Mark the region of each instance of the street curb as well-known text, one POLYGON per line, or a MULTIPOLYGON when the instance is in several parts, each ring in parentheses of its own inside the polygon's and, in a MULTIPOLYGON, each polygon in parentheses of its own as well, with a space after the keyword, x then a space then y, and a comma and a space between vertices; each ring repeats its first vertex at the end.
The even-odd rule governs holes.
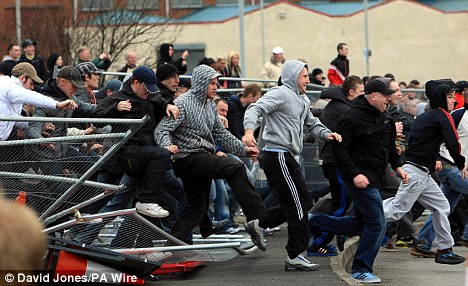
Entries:
MULTIPOLYGON (((355 237, 352 237, 345 242, 344 252, 339 252, 337 256, 331 258, 330 264, 333 271, 344 281, 350 285, 363 285, 351 277, 346 271, 347 265, 351 262, 354 257, 360 237, 359 236, 355 237)), ((417 228, 418 232, 423 225, 427 216, 422 215, 422 220, 416 221, 412 224, 417 228)))
POLYGON ((344 281, 349 285, 363 285, 351 277, 349 273, 346 272, 346 268, 349 263, 353 260, 355 252, 356 252, 359 239, 359 237, 355 237, 348 239, 345 243, 345 247, 343 252, 339 252, 337 256, 331 258, 330 264, 333 271, 344 281))

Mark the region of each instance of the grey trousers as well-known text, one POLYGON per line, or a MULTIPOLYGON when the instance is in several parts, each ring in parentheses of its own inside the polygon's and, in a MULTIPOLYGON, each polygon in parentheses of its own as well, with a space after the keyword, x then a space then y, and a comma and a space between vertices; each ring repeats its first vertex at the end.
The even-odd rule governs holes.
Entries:
POLYGON ((408 212, 416 201, 417 201, 427 209, 431 210, 433 214, 433 225, 435 232, 435 239, 438 249, 442 250, 452 247, 454 243, 451 233, 448 217, 450 211, 450 207, 446 198, 437 184, 432 178, 429 173, 409 164, 405 164, 403 168, 409 176, 409 183, 405 184, 401 184, 395 197, 384 200, 383 205, 385 216, 387 222, 399 220, 408 212))

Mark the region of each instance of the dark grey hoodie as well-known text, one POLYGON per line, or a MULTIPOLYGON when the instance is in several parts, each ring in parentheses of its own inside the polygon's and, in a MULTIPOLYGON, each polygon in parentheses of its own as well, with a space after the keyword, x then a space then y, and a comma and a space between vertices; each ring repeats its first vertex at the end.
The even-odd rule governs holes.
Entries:
POLYGON ((263 116, 263 130, 261 134, 262 140, 267 148, 280 148, 288 151, 293 155, 297 155, 302 151, 303 145, 304 127, 308 129, 317 139, 326 140, 328 135, 331 131, 322 124, 318 118, 314 117, 310 111, 310 101, 306 95, 300 93, 298 87, 298 79, 301 72, 306 64, 296 60, 291 61, 286 61, 281 72, 281 81, 283 85, 278 87, 273 88, 269 91, 254 104, 251 104, 247 110, 244 117, 244 129, 255 129, 257 120, 263 116))

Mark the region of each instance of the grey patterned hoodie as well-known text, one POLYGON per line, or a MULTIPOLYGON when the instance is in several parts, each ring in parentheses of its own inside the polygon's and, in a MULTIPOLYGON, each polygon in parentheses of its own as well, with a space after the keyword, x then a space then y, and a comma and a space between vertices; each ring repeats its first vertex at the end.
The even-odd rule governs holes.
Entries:
POLYGON ((206 97, 208 86, 212 78, 219 76, 214 69, 205 65, 200 65, 193 70, 192 77, 192 88, 184 94, 174 100, 174 104, 180 109, 180 116, 176 119, 167 117, 162 120, 154 131, 154 136, 155 140, 160 146, 164 148, 170 145, 177 145, 180 152, 172 157, 175 159, 184 157, 191 153, 204 152, 215 153, 215 142, 219 145, 224 147, 228 152, 238 155, 245 155, 245 147, 242 142, 225 129, 218 116, 216 110, 214 103, 206 97))
POLYGON ((296 60, 291 61, 286 61, 281 72, 281 81, 283 85, 278 87, 273 88, 269 91, 254 104, 249 105, 244 117, 244 129, 255 129, 258 118, 263 117, 261 138, 266 148, 276 148, 289 151, 293 155, 298 155, 302 150, 303 146, 304 128, 306 128, 318 139, 326 141, 328 134, 332 132, 322 124, 319 119, 313 116, 310 110, 310 101, 305 94, 300 94, 298 87, 298 79, 301 72, 306 64, 296 60))

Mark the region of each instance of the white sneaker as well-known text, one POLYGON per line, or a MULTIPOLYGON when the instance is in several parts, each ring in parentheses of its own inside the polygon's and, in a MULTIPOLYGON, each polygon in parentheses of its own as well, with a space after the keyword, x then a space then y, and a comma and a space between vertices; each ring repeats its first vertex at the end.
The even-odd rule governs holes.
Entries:
POLYGON ((312 263, 305 258, 304 258, 302 254, 301 254, 296 257, 297 258, 291 259, 288 256, 285 262, 285 271, 297 271, 301 270, 306 271, 313 271, 318 269, 320 265, 312 263))
POLYGON ((163 209, 162 207, 155 203, 143 203, 137 202, 136 205, 136 211, 145 215, 157 218, 163 218, 168 216, 169 212, 168 211, 163 209))
POLYGON ((225 233, 230 234, 235 234, 239 232, 240 231, 239 227, 235 228, 236 227, 229 227, 225 232, 225 233))

